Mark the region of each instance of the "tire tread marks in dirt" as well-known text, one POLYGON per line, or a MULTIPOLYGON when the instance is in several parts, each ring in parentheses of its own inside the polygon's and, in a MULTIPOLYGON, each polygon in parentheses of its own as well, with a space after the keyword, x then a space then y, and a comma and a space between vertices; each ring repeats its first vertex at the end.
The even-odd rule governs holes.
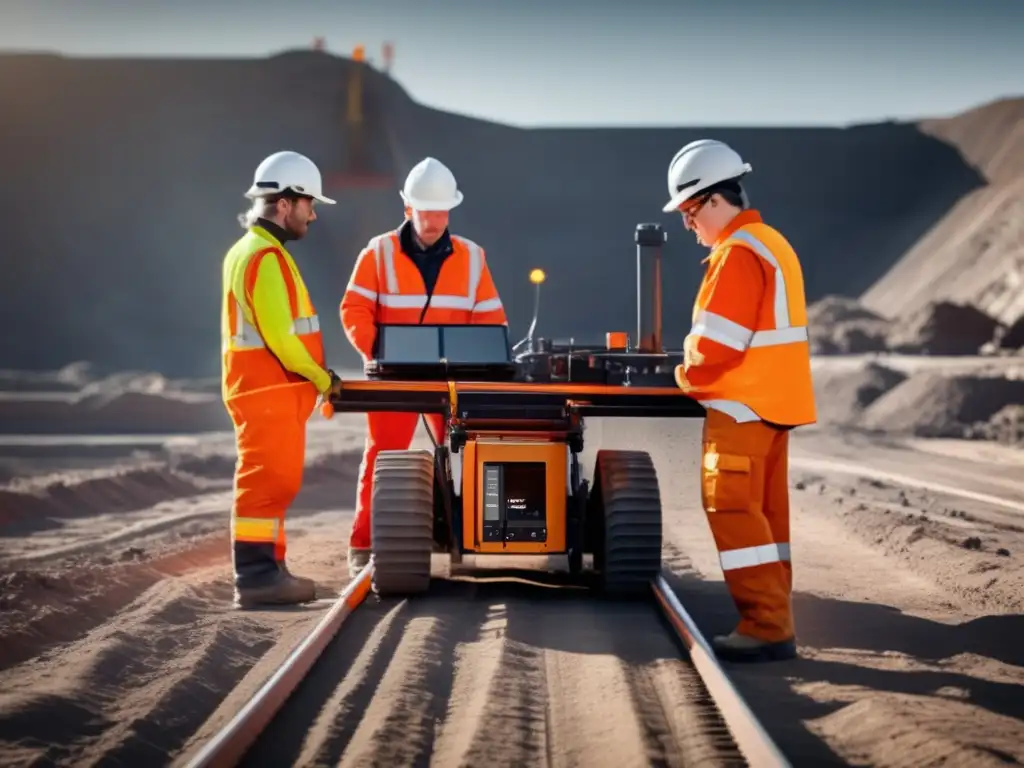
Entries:
POLYGON ((747 765, 726 724, 693 666, 683 666, 666 659, 657 659, 647 664, 628 666, 626 677, 630 696, 642 730, 642 738, 647 750, 648 764, 654 766, 743 766, 747 765))
POLYGON ((267 765, 336 765, 351 740, 403 638, 408 619, 409 605, 406 601, 373 599, 372 595, 345 623, 341 632, 328 646, 281 710, 240 761, 240 766, 267 765))
POLYGON ((680 656, 679 648, 660 620, 653 601, 603 601, 584 588, 559 588, 554 577, 542 574, 535 579, 489 579, 472 577, 433 581, 429 597, 372 601, 358 610, 247 757, 243 765, 376 766, 478 766, 496 768, 535 765, 588 767, 602 764, 672 766, 741 764, 731 739, 693 669, 680 656))
POLYGON ((660 571, 662 542, 662 511, 658 478, 650 455, 642 451, 600 449, 596 456, 597 511, 603 524, 599 539, 602 550, 599 557, 603 588, 609 596, 635 596, 650 591, 650 583, 660 571))
POLYGON ((426 601, 417 600, 412 604, 404 635, 374 695, 363 710, 363 716, 342 756, 343 764, 379 766, 385 768, 396 766, 428 766, 439 726, 446 719, 453 682, 454 655, 458 646, 469 638, 460 636, 465 632, 473 632, 479 621, 453 605, 432 606, 426 601))
POLYGON ((549 739, 549 699, 545 649, 528 638, 516 635, 516 624, 522 621, 540 621, 540 615, 524 616, 522 601, 491 599, 489 603, 488 625, 480 631, 477 642, 491 644, 498 663, 491 665, 487 679, 482 674, 471 683, 477 691, 486 691, 485 704, 470 715, 473 719, 466 725, 472 728, 472 736, 468 747, 455 764, 461 766, 484 766, 496 768, 551 764, 551 753, 549 739))
POLYGON ((594 765, 643 765, 648 766, 745 765, 729 732, 705 690, 696 670, 679 658, 679 649, 673 637, 666 632, 653 606, 639 602, 605 604, 603 611, 584 601, 573 601, 548 614, 539 631, 548 650, 550 691, 553 712, 551 733, 553 758, 549 765, 585 768, 594 765))
POLYGON ((434 460, 432 454, 425 450, 381 451, 376 460, 372 501, 371 532, 374 561, 373 590, 381 596, 418 594, 426 591, 430 583, 431 554, 433 550, 433 512, 434 460))
MULTIPOLYGON (((484 618, 484 605, 468 600, 371 598, 353 616, 337 639, 329 646, 283 710, 250 750, 240 765, 379 766, 428 766, 449 713, 457 650, 472 642, 484 618)), ((444 595, 444 584, 433 586, 444 595)))

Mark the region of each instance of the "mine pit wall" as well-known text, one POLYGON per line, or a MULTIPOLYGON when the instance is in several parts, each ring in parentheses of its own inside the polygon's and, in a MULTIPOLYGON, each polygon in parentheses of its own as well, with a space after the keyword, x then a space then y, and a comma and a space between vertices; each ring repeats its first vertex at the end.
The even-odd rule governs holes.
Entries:
POLYGON ((896 264, 860 297, 865 306, 892 315, 887 309, 899 305, 902 314, 913 314, 929 303, 942 300, 970 304, 1008 326, 1024 318, 1024 170, 1024 98, 1003 98, 953 116, 921 121, 922 132, 950 145, 985 178, 986 185, 961 198, 896 264))
MULTIPOLYGON (((241 230, 235 220, 256 163, 268 153, 287 147, 309 154, 331 178, 346 163, 346 87, 353 62, 304 51, 260 60, 108 60, 9 55, 0 57, 0 103, 8 106, 0 128, 0 164, 6 175, 0 191, 0 222, 7 236, 7 276, 0 286, 0 319, 11 329, 31 327, 32 333, 9 332, 0 339, 0 368, 51 368, 85 358, 105 366, 157 370, 172 376, 206 376, 218 373, 221 259, 241 230)), ((734 144, 755 167, 748 186, 754 204, 792 240, 804 261, 809 299, 832 293, 858 296, 959 200, 983 181, 954 148, 908 125, 888 124, 839 129, 519 129, 432 110, 413 102, 395 82, 367 67, 364 80, 372 172, 393 179, 364 189, 327 187, 341 205, 324 211, 305 242, 293 247, 321 314, 332 364, 349 367, 357 362, 337 323, 337 307, 355 257, 371 235, 399 224, 402 209, 397 190, 410 167, 425 155, 438 156, 455 171, 467 200, 453 215, 453 230, 483 244, 510 316, 514 339, 525 331, 533 306, 527 270, 540 265, 548 272, 540 328, 545 333, 597 341, 606 331, 635 329, 633 229, 638 222, 660 221, 669 233, 664 269, 665 341, 678 346, 685 332, 704 253, 675 217, 662 214, 666 163, 683 143, 710 135, 734 144)))

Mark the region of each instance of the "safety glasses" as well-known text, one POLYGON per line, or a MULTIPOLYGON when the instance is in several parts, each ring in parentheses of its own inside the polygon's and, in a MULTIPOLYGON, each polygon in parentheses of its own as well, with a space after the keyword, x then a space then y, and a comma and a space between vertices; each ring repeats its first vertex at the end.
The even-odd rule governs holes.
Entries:
POLYGON ((679 210, 681 214, 687 221, 692 222, 710 199, 711 195, 705 195, 680 206, 679 210))

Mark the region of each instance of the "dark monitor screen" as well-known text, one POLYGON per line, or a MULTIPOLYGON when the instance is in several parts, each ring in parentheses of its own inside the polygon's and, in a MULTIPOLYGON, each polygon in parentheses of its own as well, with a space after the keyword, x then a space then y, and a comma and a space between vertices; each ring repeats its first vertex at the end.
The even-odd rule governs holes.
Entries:
POLYGON ((381 326, 378 330, 378 344, 377 357, 381 362, 406 364, 437 364, 441 357, 440 344, 440 337, 437 326, 427 326, 409 325, 407 326, 381 326))
POLYGON ((511 363, 511 352, 508 341, 507 327, 503 325, 381 325, 378 329, 376 357, 381 364, 400 364, 437 365, 443 358, 450 365, 490 365, 511 363))
POLYGON ((506 327, 502 325, 468 325, 444 327, 442 333, 442 354, 450 364, 488 364, 509 363, 511 359, 506 327))

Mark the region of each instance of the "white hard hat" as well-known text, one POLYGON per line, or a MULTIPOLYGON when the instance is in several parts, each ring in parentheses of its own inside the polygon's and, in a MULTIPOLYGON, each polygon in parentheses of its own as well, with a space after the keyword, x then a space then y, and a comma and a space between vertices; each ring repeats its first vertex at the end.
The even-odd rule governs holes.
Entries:
POLYGON ((297 193, 311 197, 325 204, 335 204, 336 201, 322 195, 322 179, 318 168, 308 157, 293 151, 280 151, 269 156, 260 163, 254 174, 253 184, 244 195, 251 199, 277 194, 290 189, 297 193))
POLYGON ((427 157, 416 165, 409 173, 400 194, 405 204, 416 210, 427 211, 445 211, 453 209, 463 201, 463 194, 457 188, 456 179, 450 170, 441 162, 431 157, 427 157))
POLYGON ((752 171, 751 165, 744 162, 738 153, 727 145, 717 140, 704 139, 689 143, 676 153, 669 165, 668 172, 668 187, 670 199, 662 210, 667 213, 676 210, 682 203, 706 189, 723 181, 736 179, 752 171))

